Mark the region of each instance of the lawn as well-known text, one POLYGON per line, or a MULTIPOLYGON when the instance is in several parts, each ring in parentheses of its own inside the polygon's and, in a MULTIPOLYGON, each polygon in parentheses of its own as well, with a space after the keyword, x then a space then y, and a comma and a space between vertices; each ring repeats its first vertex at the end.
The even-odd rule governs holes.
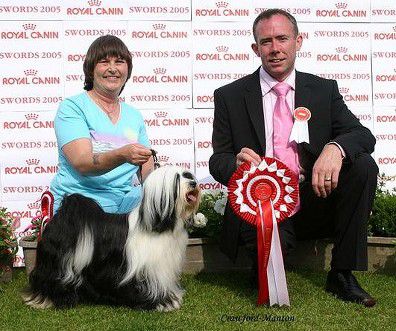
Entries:
POLYGON ((379 300, 374 308, 365 308, 355 304, 341 302, 325 292, 323 286, 326 276, 326 272, 313 272, 305 270, 288 271, 287 275, 292 307, 275 308, 255 307, 256 291, 250 288, 247 275, 241 272, 213 274, 203 273, 196 275, 183 275, 182 282, 186 290, 185 300, 181 310, 168 313, 134 311, 124 307, 92 306, 79 306, 75 309, 63 310, 52 309, 40 311, 25 306, 21 301, 19 292, 27 284, 27 278, 23 270, 18 270, 14 275, 13 282, 6 284, 0 284, 0 331, 16 330, 20 331, 31 330, 35 331, 58 330, 160 330, 314 330, 396 330, 396 276, 390 275, 367 273, 356 274, 359 280, 370 293, 379 300))

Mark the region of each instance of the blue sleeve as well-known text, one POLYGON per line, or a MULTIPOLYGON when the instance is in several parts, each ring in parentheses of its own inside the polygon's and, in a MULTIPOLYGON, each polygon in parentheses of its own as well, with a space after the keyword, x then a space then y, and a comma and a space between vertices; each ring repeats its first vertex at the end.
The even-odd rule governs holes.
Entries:
POLYGON ((140 115, 141 123, 142 123, 140 127, 138 141, 141 144, 149 148, 151 147, 150 144, 147 134, 144 122, 144 120, 141 114, 140 115))
POLYGON ((78 105, 70 99, 65 99, 59 106, 54 122, 55 131, 59 148, 61 148, 66 144, 74 140, 81 138, 91 138, 89 130, 84 113, 78 105))

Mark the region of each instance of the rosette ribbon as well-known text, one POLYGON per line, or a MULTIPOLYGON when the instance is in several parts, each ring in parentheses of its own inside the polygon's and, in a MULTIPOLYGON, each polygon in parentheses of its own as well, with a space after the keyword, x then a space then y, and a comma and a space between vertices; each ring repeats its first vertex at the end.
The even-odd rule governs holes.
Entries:
POLYGON ((44 232, 45 227, 53 217, 53 212, 54 198, 52 193, 48 191, 46 191, 42 194, 41 199, 41 213, 42 221, 41 226, 38 237, 38 240, 40 240, 42 236, 43 230, 44 232))
POLYGON ((311 113, 308 108, 303 107, 299 107, 294 110, 294 122, 291 133, 289 138, 289 142, 291 142, 295 141, 296 143, 300 143, 305 142, 309 144, 310 140, 309 139, 309 135, 308 122, 311 117, 311 113))
POLYGON ((228 195, 231 207, 242 219, 256 226, 257 232, 258 267, 258 295, 257 304, 281 305, 290 305, 278 228, 278 224, 292 213, 298 201, 298 178, 288 167, 277 159, 265 157, 258 166, 245 162, 237 169, 230 179, 228 187, 228 195))

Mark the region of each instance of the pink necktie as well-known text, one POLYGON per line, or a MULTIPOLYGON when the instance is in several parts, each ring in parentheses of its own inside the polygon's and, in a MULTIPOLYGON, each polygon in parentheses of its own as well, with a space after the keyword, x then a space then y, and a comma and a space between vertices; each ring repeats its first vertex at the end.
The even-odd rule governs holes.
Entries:
MULTIPOLYGON (((299 173, 299 167, 297 149, 297 145, 294 141, 289 143, 289 139, 293 125, 293 120, 291 112, 286 100, 286 96, 291 88, 287 83, 281 82, 272 87, 277 96, 277 100, 275 104, 273 119, 273 139, 274 157, 278 159, 288 166, 296 175, 298 179, 299 173)), ((299 200, 295 210, 295 212, 299 209, 299 200)))

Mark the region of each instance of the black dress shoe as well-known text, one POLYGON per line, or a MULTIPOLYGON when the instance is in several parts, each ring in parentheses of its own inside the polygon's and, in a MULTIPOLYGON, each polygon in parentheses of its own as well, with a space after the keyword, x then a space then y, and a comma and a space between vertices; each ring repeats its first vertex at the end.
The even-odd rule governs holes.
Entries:
POLYGON ((376 300, 372 297, 364 290, 362 289, 354 275, 349 271, 338 271, 330 270, 327 277, 326 287, 326 291, 331 293, 342 300, 356 303, 364 305, 366 307, 371 307, 376 304, 376 300))

